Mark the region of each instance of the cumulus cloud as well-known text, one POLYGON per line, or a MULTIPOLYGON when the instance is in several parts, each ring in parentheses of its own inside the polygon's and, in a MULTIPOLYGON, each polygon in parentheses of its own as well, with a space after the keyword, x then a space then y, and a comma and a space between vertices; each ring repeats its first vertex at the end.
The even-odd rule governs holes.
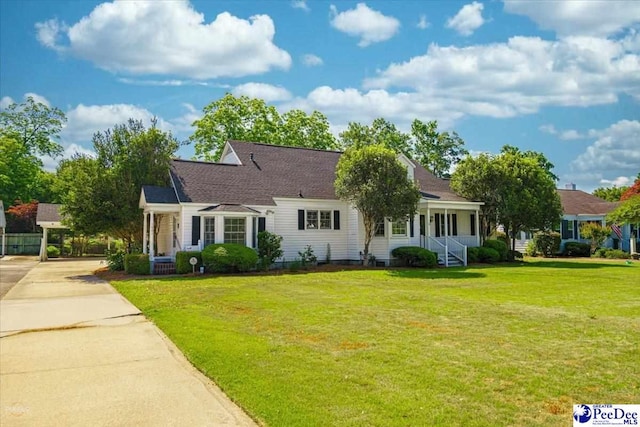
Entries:
POLYGON ((45 47, 92 62, 97 66, 108 71, 138 74, 171 75, 184 76, 195 79, 205 79, 223 77, 234 77, 264 73, 275 68, 288 69, 291 64, 291 57, 287 52, 274 44, 275 25, 268 15, 256 15, 247 20, 236 17, 227 12, 220 13, 212 22, 206 23, 203 15, 195 10, 187 0, 143 2, 116 0, 112 2, 99 4, 90 14, 69 27, 55 19, 36 24, 37 38, 45 47))
POLYGON ((312 54, 304 54, 302 58, 302 62, 305 66, 310 67, 318 66, 323 65, 323 60, 319 56, 312 54))
POLYGON ((591 0, 551 1, 542 4, 537 0, 504 0, 504 12, 527 16, 542 28, 554 31, 562 36, 571 35, 587 35, 604 36, 616 33, 624 28, 640 23, 640 2, 621 0, 595 1, 591 0))
POLYGON ((269 84, 251 82, 236 86, 233 90, 234 95, 240 96, 244 95, 253 98, 263 99, 266 102, 274 102, 283 101, 291 99, 291 93, 281 86, 277 86, 269 84))
POLYGON ((372 44, 385 41, 393 37, 398 31, 400 27, 400 23, 396 18, 382 14, 381 12, 371 9, 364 3, 358 3, 355 9, 350 9, 339 13, 335 5, 329 6, 332 15, 331 24, 334 28, 351 36, 361 38, 357 46, 366 47, 372 44))
MULTIPOLYGON (((25 101, 30 97, 37 103, 41 103, 48 107, 51 107, 51 105, 47 98, 41 95, 32 92, 24 93, 23 101, 25 101)), ((10 96, 5 96, 0 99, 0 110, 5 109, 12 104, 17 103, 10 96)))
POLYGON ((7 96, 5 96, 0 99, 0 110, 4 110, 5 109, 10 105, 14 103, 14 101, 11 97, 7 96))
POLYGON ((422 14, 419 19, 418 23, 417 23, 416 27, 420 29, 425 29, 429 27, 430 25, 430 24, 427 20, 427 19, 426 15, 422 14))
POLYGON ((605 179, 601 179, 599 183, 605 185, 603 186, 612 187, 619 187, 628 186, 632 183, 634 182, 634 177, 619 176, 611 180, 605 179))
POLYGON ((637 51, 627 51, 624 42, 591 37, 570 37, 555 41, 549 41, 536 37, 512 37, 505 43, 497 43, 464 47, 430 45, 425 55, 417 56, 403 63, 393 64, 364 82, 364 88, 410 88, 427 96, 448 97, 467 103, 483 103, 488 108, 478 113, 495 117, 506 117, 537 112, 542 106, 588 106, 615 103, 619 94, 640 94, 640 56, 637 51))
POLYGON ((446 27, 453 29, 463 36, 469 36, 476 30, 485 23, 482 13, 484 7, 482 3, 474 1, 475 2, 463 6, 458 13, 447 21, 446 27))
POLYGON ((64 150, 61 156, 55 159, 49 156, 42 156, 41 159, 43 163, 43 168, 47 171, 54 172, 62 159, 69 159, 77 154, 85 155, 91 157, 95 157, 96 153, 92 150, 84 147, 75 143, 67 144, 63 144, 64 150))
POLYGON ((310 9, 306 1, 307 0, 294 0, 291 2, 291 6, 294 8, 303 10, 307 12, 311 11, 310 10, 310 9))

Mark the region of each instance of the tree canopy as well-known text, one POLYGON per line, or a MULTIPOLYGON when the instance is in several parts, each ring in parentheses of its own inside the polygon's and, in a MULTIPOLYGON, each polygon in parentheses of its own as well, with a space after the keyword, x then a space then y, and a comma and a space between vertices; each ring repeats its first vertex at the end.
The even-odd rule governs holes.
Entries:
POLYGON ((406 167, 400 163, 394 151, 380 144, 361 146, 355 146, 350 148, 341 156, 336 169, 336 179, 334 184, 337 196, 342 200, 349 202, 359 211, 363 218, 365 237, 363 254, 365 263, 368 259, 370 242, 375 232, 376 223, 386 218, 392 220, 407 220, 416 213, 420 193, 415 183, 408 179, 406 167))
POLYGON ((411 134, 413 138, 413 157, 427 169, 439 177, 449 177, 449 171, 452 166, 460 162, 464 156, 468 155, 468 151, 464 147, 464 142, 456 132, 438 132, 438 121, 430 121, 426 123, 416 119, 412 123, 411 130, 411 134))
POLYGON ((630 187, 624 186, 620 187, 600 187, 595 189, 592 194, 604 200, 611 202, 615 202, 619 201, 622 194, 630 187))
POLYGON ((640 195, 640 173, 639 173, 637 178, 634 183, 634 184, 627 188, 621 195, 619 199, 619 200, 624 201, 629 199, 635 196, 640 195))
POLYGON ((615 224, 640 224, 640 195, 635 195, 624 201, 615 209, 607 215, 607 222, 615 224))

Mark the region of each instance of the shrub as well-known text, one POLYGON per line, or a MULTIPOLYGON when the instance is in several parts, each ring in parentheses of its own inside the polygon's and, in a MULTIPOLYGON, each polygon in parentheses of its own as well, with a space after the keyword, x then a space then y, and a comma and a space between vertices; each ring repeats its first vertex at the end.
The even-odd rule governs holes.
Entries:
POLYGON ((412 267, 425 267, 430 268, 436 266, 437 262, 437 255, 429 250, 415 246, 405 246, 401 247, 398 247, 392 250, 391 254, 402 261, 405 266, 412 267))
POLYGON ((303 267, 315 264, 317 261, 317 257, 316 257, 312 248, 310 245, 307 245, 303 251, 297 252, 300 257, 300 261, 303 267))
POLYGON ((125 256, 126 254, 124 250, 120 249, 113 251, 107 251, 107 262, 109 270, 114 271, 125 271, 125 256))
POLYGON ((523 260, 523 254, 520 252, 516 250, 509 250, 509 259, 514 260, 523 260))
POLYGON ((47 257, 52 258, 58 258, 60 255, 60 251, 57 247, 53 246, 47 246, 47 257))
POLYGON ((545 257, 549 257, 559 252, 561 240, 561 236, 560 233, 546 231, 548 232, 541 232, 535 233, 533 240, 537 252, 542 254, 545 257))
POLYGON ((590 245, 585 243, 575 242, 566 242, 563 251, 563 255, 571 257, 586 257, 590 256, 590 245))
POLYGON ((468 247, 467 250, 467 262, 470 263, 475 263, 479 262, 479 248, 477 247, 468 247))
POLYGON ((530 240, 527 244, 526 251, 525 250, 526 255, 534 257, 537 257, 539 253, 538 253, 536 245, 536 243, 534 240, 530 240))
POLYGON ((509 239, 506 233, 502 232, 496 232, 494 235, 495 240, 501 241, 505 243, 508 248, 509 246, 509 239))
POLYGON ((257 234, 258 248, 258 256, 260 260, 260 265, 261 269, 268 270, 275 261, 283 255, 283 252, 281 248, 282 236, 266 231, 262 231, 257 234))
POLYGON ((478 257, 480 262, 487 263, 492 263, 499 262, 501 259, 500 253, 496 250, 492 248, 486 247, 479 247, 478 250, 478 257))
POLYGON ((605 248, 600 248, 596 250, 593 255, 595 257, 602 258, 606 258, 606 253, 613 249, 605 248))
POLYGON ((200 267, 203 266, 202 255, 200 251, 180 251, 176 253, 176 274, 187 274, 193 272, 193 267, 189 262, 192 257, 196 257, 198 261, 195 267, 196 271, 199 271, 200 267))
POLYGON ((213 244, 206 247, 202 252, 202 261, 207 271, 222 273, 241 272, 245 272, 255 267, 258 260, 258 255, 255 250, 240 244, 230 244, 213 244))
POLYGON ((631 257, 630 254, 622 250, 618 249, 610 249, 606 254, 606 258, 609 259, 628 259, 631 257))
POLYGON ((508 254, 508 245, 502 240, 487 240, 483 243, 483 247, 488 248, 494 249, 498 253, 500 257, 499 261, 506 261, 508 254))
POLYGON ((124 269, 126 273, 131 274, 142 275, 146 275, 150 274, 150 262, 148 254, 141 254, 138 253, 134 254, 126 254, 124 257, 124 269))

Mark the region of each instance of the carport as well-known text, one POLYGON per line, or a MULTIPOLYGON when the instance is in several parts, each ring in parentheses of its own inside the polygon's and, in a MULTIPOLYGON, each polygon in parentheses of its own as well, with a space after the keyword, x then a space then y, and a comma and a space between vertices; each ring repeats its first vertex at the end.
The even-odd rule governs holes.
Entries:
POLYGON ((39 203, 38 205, 36 219, 36 224, 43 229, 43 236, 41 241, 40 254, 39 256, 41 261, 46 261, 48 258, 47 254, 48 238, 48 229, 68 229, 68 227, 62 224, 61 221, 60 209, 61 205, 57 204, 39 203))

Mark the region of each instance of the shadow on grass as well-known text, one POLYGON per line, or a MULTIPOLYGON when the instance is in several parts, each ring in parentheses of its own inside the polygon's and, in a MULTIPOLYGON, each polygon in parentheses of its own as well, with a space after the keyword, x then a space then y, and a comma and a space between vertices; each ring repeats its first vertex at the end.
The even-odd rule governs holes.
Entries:
POLYGON ((586 260, 581 262, 560 260, 550 260, 529 262, 525 262, 524 266, 528 268, 553 268, 576 269, 590 269, 613 268, 632 268, 635 263, 627 264, 625 260, 613 260, 609 262, 596 261, 592 261, 588 259, 584 259, 586 260))
POLYGON ((478 271, 473 271, 463 268, 439 268, 435 269, 397 269, 388 270, 387 274, 392 277, 425 279, 469 279, 486 277, 486 274, 478 271))

